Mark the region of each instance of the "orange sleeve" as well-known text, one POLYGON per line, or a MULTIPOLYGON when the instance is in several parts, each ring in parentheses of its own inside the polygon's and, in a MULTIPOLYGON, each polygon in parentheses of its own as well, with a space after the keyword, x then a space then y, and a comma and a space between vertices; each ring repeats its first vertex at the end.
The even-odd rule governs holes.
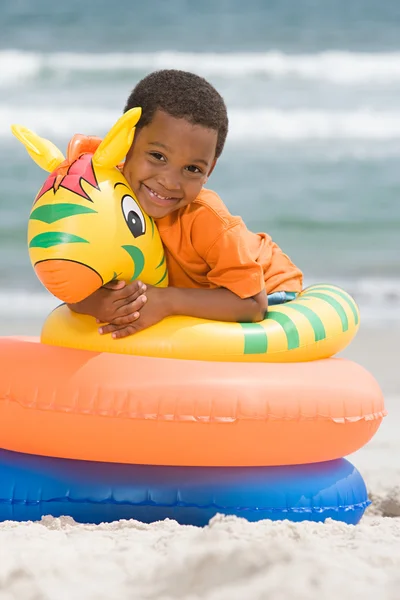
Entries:
MULTIPOLYGON (((255 233, 249 230, 241 217, 231 215, 219 197, 215 192, 204 190, 195 205, 187 209, 187 216, 190 220, 190 226, 185 228, 186 233, 185 238, 187 244, 206 264, 204 276, 209 285, 228 289, 243 299, 254 296, 265 289, 268 294, 277 291, 302 291, 302 273, 281 250, 267 233, 255 233)), ((192 259, 187 265, 187 270, 196 261, 192 259)), ((182 246, 180 253, 181 260, 184 254, 182 246)))
POLYGON ((264 277, 267 294, 277 291, 284 291, 301 292, 303 285, 303 276, 302 272, 281 249, 276 243, 271 240, 270 249, 270 260, 265 261, 263 265, 264 269, 264 277))
POLYGON ((207 277, 208 280, 215 285, 226 288, 242 298, 249 298, 261 292, 265 287, 263 271, 262 266, 255 261, 251 254, 244 238, 241 234, 241 227, 238 222, 225 229, 223 229, 207 252, 205 258, 210 268, 207 277))

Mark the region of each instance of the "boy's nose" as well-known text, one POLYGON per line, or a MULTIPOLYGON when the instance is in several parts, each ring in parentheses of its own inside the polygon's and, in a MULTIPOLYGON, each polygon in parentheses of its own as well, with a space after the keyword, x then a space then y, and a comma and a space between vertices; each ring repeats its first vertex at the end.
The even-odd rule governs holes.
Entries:
POLYGON ((180 174, 173 170, 169 170, 171 171, 166 171, 161 174, 158 178, 159 184, 163 187, 165 191, 165 195, 173 196, 175 192, 180 192, 182 188, 181 179, 180 174))
POLYGON ((37 263, 34 267, 35 271, 39 279, 48 291, 63 302, 70 303, 75 303, 83 300, 103 285, 102 279, 98 273, 90 268, 80 263, 69 260, 50 259, 37 263))

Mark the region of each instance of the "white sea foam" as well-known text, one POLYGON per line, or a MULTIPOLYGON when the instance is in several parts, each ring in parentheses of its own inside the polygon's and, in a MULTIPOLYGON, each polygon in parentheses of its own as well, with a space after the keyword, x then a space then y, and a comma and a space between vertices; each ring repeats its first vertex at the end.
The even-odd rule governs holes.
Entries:
POLYGON ((262 108, 258 109, 242 110, 234 109, 230 111, 231 127, 231 136, 239 140, 248 139, 274 139, 284 141, 313 140, 394 140, 400 138, 400 112, 380 112, 364 108, 356 110, 344 111, 314 110, 307 109, 285 110, 273 108, 262 108))
MULTIPOLYGON (((230 129, 229 138, 230 142, 263 141, 273 140, 287 143, 292 142, 312 140, 338 140, 342 141, 359 140, 366 142, 387 141, 395 141, 400 139, 400 111, 387 112, 375 111, 365 108, 347 111, 317 110, 306 109, 284 110, 271 107, 242 109, 234 108, 230 111, 230 129)), ((52 106, 48 105, 16 107, 0 104, 0 138, 11 139, 10 127, 11 123, 20 123, 42 135, 54 138, 68 138, 76 132, 91 134, 104 135, 121 114, 111 109, 80 106, 52 106)))
POLYGON ((279 51, 270 51, 262 53, 200 53, 165 51, 150 53, 57 53, 44 53, 5 49, 0 52, 0 86, 7 86, 27 82, 40 77, 45 73, 58 77, 80 72, 93 73, 148 71, 165 68, 176 68, 194 71, 202 75, 245 78, 261 75, 276 78, 294 78, 317 81, 322 81, 340 85, 377 84, 391 84, 400 82, 400 52, 384 53, 355 53, 343 51, 328 51, 312 54, 286 54, 279 51))
POLYGON ((99 108, 83 106, 68 107, 47 105, 15 107, 0 104, 0 138, 11 138, 11 132, 10 127, 12 123, 18 123, 36 131, 39 135, 57 138, 69 138, 75 133, 95 134, 104 135, 108 130, 121 115, 116 111, 99 108))

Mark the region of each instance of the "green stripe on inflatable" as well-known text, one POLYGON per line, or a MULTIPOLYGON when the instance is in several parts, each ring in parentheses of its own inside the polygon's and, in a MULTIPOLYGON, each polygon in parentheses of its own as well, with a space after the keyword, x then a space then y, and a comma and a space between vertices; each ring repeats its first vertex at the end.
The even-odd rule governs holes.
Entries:
POLYGON ((290 317, 283 313, 275 311, 268 311, 267 315, 267 319, 276 321, 283 329, 286 335, 287 340, 288 350, 294 349, 299 347, 300 343, 299 333, 295 324, 290 317))
POLYGON ((145 261, 144 256, 141 250, 135 246, 125 245, 121 247, 129 254, 133 261, 134 265, 134 272, 131 281, 133 281, 138 278, 143 269, 145 261))
POLYGON ((318 291, 318 290, 325 291, 330 291, 334 293, 343 299, 349 306, 353 314, 355 323, 357 325, 359 321, 358 310, 357 312, 355 301, 351 297, 341 290, 327 286, 316 286, 312 288, 318 291))
POLYGON ((334 308, 338 314, 341 320, 342 326, 342 331, 344 332, 348 330, 348 319, 346 313, 343 308, 341 304, 336 300, 330 296, 326 294, 315 292, 311 292, 306 295, 310 297, 315 297, 324 300, 334 308))
POLYGON ((299 312, 305 316, 308 320, 313 328, 315 341, 320 341, 326 338, 326 333, 324 325, 322 321, 319 317, 314 311, 307 307, 300 304, 291 304, 290 308, 295 310, 299 312))
POLYGON ((156 286, 160 284, 166 278, 167 274, 167 269, 165 269, 165 271, 163 275, 160 280, 156 283, 154 285, 156 286))
POLYGON ((29 245, 30 248, 48 248, 54 246, 63 244, 76 243, 89 243, 89 241, 85 239, 75 235, 66 233, 58 232, 47 232, 36 235, 30 242, 29 245))
POLYGON ((61 203, 59 204, 51 204, 40 206, 31 212, 30 219, 50 224, 68 217, 81 214, 94 213, 98 213, 94 209, 76 204, 68 203, 61 203))
POLYGON ((154 238, 154 234, 155 228, 154 221, 150 216, 150 220, 152 228, 152 238, 154 238))
POLYGON ((163 256, 160 262, 157 266, 156 268, 158 269, 160 267, 164 264, 165 260, 165 254, 163 254, 163 256))
POLYGON ((261 325, 257 323, 240 323, 243 330, 244 336, 244 354, 259 354, 266 353, 268 348, 268 341, 265 329, 261 325))

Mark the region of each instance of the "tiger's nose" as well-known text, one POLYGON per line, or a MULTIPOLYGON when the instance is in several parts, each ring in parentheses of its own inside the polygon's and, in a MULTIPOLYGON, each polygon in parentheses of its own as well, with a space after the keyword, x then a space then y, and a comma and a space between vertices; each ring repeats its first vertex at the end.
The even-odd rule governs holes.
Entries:
POLYGON ((39 279, 46 289, 56 297, 62 301, 68 303, 75 303, 84 299, 94 292, 103 285, 103 281, 99 274, 89 267, 80 263, 69 260, 50 259, 36 263, 34 267, 36 273, 39 279))

